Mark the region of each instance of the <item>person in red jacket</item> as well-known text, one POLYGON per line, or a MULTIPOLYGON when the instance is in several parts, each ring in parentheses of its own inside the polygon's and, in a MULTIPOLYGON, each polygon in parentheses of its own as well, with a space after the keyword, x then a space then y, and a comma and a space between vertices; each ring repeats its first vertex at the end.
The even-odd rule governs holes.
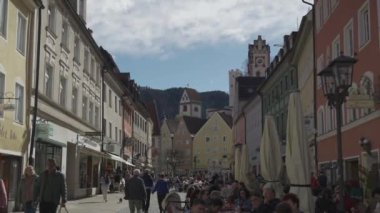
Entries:
POLYGON ((311 172, 311 183, 310 183, 311 185, 312 193, 314 196, 318 196, 318 195, 320 192, 320 185, 318 179, 315 175, 314 172, 311 172))

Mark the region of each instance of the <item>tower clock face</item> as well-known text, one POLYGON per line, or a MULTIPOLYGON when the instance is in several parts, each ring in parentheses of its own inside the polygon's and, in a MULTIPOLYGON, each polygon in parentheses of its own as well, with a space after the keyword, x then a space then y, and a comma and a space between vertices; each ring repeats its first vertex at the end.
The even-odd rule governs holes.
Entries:
POLYGON ((256 63, 257 65, 261 65, 264 64, 264 58, 262 57, 256 57, 256 63))

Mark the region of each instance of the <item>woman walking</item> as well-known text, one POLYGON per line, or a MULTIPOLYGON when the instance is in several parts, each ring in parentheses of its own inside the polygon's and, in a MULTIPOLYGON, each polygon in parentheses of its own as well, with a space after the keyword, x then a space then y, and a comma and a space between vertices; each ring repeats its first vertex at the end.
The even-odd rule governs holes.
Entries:
POLYGON ((34 205, 33 195, 34 193, 34 189, 35 183, 37 179, 37 175, 36 175, 33 167, 31 166, 27 166, 24 171, 24 174, 22 178, 19 186, 18 197, 19 198, 22 205, 25 213, 35 213, 36 211, 36 205, 34 205))

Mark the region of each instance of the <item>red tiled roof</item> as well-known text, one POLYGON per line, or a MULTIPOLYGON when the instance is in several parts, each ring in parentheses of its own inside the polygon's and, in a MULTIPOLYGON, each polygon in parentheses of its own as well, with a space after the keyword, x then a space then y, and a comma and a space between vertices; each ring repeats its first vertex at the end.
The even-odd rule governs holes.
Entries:
POLYGON ((201 102, 201 98, 198 92, 194 89, 189 88, 185 88, 185 90, 189 97, 190 101, 192 101, 201 102))

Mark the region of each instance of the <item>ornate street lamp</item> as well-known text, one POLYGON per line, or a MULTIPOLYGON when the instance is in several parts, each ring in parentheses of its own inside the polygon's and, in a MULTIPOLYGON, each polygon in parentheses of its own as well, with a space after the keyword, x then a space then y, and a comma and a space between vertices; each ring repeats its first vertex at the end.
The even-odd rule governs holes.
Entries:
POLYGON ((342 140, 341 132, 342 120, 342 105, 345 101, 348 94, 348 89, 352 86, 353 72, 353 66, 358 61, 354 58, 347 56, 341 55, 335 59, 323 70, 318 74, 321 78, 323 93, 327 97, 328 101, 328 106, 336 108, 337 136, 337 152, 338 172, 339 178, 338 182, 340 187, 340 191, 339 196, 340 196, 339 207, 338 205, 339 210, 344 211, 344 190, 343 167, 342 140))

